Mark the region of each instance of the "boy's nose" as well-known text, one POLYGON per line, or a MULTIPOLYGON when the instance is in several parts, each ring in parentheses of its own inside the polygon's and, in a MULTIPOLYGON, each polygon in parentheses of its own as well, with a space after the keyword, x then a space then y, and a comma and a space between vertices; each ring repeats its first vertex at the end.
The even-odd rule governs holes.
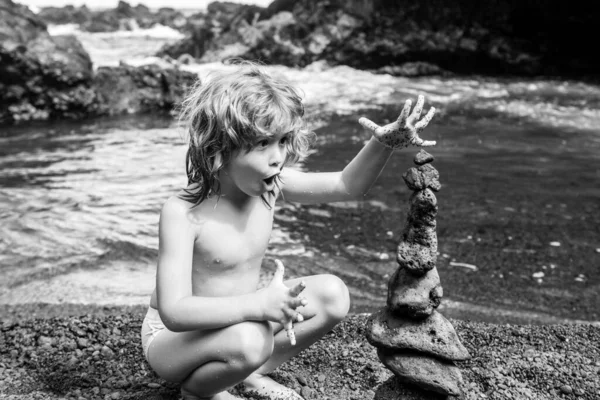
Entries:
POLYGON ((285 156, 285 149, 282 149, 278 147, 272 152, 270 163, 271 166, 278 167, 283 163, 285 156))

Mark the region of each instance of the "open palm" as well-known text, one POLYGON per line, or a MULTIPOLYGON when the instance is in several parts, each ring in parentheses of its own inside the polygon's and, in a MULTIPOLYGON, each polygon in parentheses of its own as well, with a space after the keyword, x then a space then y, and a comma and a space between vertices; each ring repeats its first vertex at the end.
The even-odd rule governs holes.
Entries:
POLYGON ((405 105, 396 121, 381 127, 365 117, 359 118, 359 123, 368 129, 372 131, 376 139, 386 146, 394 149, 407 147, 410 145, 427 147, 435 145, 437 141, 432 141, 424 140, 419 137, 419 133, 426 127, 433 117, 435 113, 435 108, 431 107, 427 114, 423 118, 419 120, 424 106, 424 96, 419 95, 417 102, 411 114, 410 111, 412 103, 410 99, 405 101, 405 105))

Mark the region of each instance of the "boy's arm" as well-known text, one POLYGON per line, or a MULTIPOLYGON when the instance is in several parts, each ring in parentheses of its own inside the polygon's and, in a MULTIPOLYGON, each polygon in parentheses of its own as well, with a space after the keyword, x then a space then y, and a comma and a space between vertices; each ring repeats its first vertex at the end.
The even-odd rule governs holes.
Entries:
POLYGON ((344 201, 360 199, 368 192, 387 162, 393 151, 378 142, 375 138, 371 138, 368 142, 343 170, 338 172, 307 173, 285 167, 281 174, 283 186, 282 190, 285 200, 303 203, 314 203, 344 201))
POLYGON ((249 320, 263 320, 261 305, 256 293, 227 297, 202 297, 192 296, 192 260, 195 236, 192 224, 188 219, 186 205, 179 202, 174 199, 169 199, 162 208, 159 225, 159 252, 157 272, 157 285, 158 307, 161 318, 169 330, 176 331, 184 331, 196 329, 209 329, 222 327, 249 320))
POLYGON ((419 118, 423 108, 424 96, 420 96, 412 113, 410 113, 411 101, 408 99, 397 121, 382 127, 365 118, 358 120, 362 125, 373 131, 374 135, 348 165, 341 172, 319 173, 306 173, 290 169, 283 169, 281 176, 283 187, 282 192, 286 200, 304 203, 311 203, 344 201, 362 199, 367 193, 381 172, 395 148, 401 148, 409 145, 424 146, 430 146, 436 143, 420 139, 419 134, 427 125, 433 116, 436 109, 432 107, 423 119, 414 124, 419 118))

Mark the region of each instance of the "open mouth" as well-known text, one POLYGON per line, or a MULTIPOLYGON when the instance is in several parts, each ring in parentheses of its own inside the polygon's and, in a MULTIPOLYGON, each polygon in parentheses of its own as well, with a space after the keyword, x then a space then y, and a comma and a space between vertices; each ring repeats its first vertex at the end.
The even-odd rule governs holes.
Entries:
POLYGON ((279 174, 275 174, 263 180, 269 186, 275 182, 275 180, 279 174))

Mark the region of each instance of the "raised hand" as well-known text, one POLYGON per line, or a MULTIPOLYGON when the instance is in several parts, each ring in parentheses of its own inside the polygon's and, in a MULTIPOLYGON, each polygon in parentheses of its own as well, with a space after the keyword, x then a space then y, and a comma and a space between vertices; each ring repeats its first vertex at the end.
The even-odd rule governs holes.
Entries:
POLYGON ((417 102, 411 114, 410 111, 412 103, 410 99, 406 100, 404 107, 396 121, 382 127, 364 117, 359 119, 359 123, 373 132, 376 139, 386 146, 393 149, 407 147, 410 145, 427 147, 435 145, 437 141, 430 141, 424 140, 419 137, 419 133, 426 127, 433 117, 435 113, 435 108, 431 107, 427 114, 419 121, 424 104, 424 96, 419 95, 417 102))
POLYGON ((260 292, 264 319, 282 324, 286 331, 292 345, 296 345, 295 333, 293 329, 293 324, 294 320, 300 322, 304 319, 302 315, 296 311, 297 307, 307 305, 307 299, 298 296, 305 289, 305 283, 301 282, 290 290, 283 282, 284 270, 283 264, 280 260, 276 259, 276 270, 272 280, 268 287, 260 292))

